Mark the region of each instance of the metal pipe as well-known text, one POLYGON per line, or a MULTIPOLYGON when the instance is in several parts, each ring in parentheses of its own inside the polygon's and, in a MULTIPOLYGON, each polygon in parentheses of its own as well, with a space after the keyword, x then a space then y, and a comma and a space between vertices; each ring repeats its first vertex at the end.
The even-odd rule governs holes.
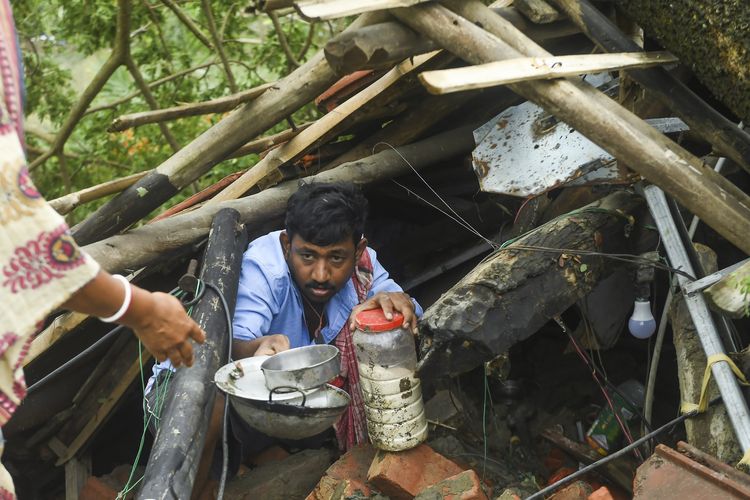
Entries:
MULTIPOLYGON (((677 231, 677 227, 670 213, 664 192, 656 186, 651 185, 644 188, 644 194, 661 236, 669 259, 672 266, 694 276, 694 269, 677 231)), ((750 451, 750 413, 735 376, 728 363, 722 361, 712 364, 711 369, 739 442, 743 451, 750 451)), ((718 331, 712 319, 710 311, 702 294, 689 295, 685 294, 684 298, 704 351, 707 357, 717 354, 725 354, 718 331)), ((679 274, 677 278, 681 288, 691 281, 688 278, 679 274)))

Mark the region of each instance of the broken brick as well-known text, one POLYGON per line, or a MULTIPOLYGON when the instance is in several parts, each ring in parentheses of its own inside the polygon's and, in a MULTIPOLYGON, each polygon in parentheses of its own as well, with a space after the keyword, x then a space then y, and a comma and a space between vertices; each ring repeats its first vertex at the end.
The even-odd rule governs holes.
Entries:
POLYGON ((471 470, 466 470, 425 489, 416 496, 414 500, 487 500, 487 497, 482 487, 481 481, 475 471, 471 470))
POLYGON ((602 486, 589 495, 588 500, 615 500, 614 496, 606 486, 602 486))
POLYGON ((80 492, 78 498, 81 500, 115 500, 119 492, 111 482, 105 479, 91 476, 87 480, 80 492))
POLYGON ((350 497, 358 494, 362 496, 369 496, 371 492, 367 483, 367 473, 376 451, 370 444, 366 444, 354 447, 328 468, 313 492, 308 495, 307 500, 330 500, 350 497))
POLYGON ((550 500, 588 500, 589 495, 592 493, 592 488, 588 483, 581 481, 577 481, 560 490, 551 497, 550 500))
POLYGON ((368 481, 381 492, 395 500, 412 498, 424 489, 452 476, 459 474, 464 470, 450 460, 439 454, 427 445, 422 444, 412 449, 396 453, 390 452, 378 451, 373 460, 368 472, 368 481))

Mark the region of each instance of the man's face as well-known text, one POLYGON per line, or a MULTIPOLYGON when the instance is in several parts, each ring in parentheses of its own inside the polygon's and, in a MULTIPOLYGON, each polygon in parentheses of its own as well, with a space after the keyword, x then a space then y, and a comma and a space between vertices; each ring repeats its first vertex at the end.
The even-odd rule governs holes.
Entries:
POLYGON ((367 243, 363 237, 356 246, 351 237, 327 246, 319 246, 308 242, 298 235, 294 235, 291 241, 285 231, 280 234, 280 239, 286 260, 296 285, 308 300, 315 303, 325 303, 342 288, 351 277, 356 263, 366 247, 367 243))

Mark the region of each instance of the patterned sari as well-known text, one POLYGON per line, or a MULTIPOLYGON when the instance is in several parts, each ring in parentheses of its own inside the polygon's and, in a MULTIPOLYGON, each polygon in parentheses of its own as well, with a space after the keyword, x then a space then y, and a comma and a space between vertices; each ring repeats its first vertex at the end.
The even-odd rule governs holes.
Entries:
MULTIPOLYGON (((97 274, 99 265, 80 250, 73 240, 63 219, 44 200, 31 181, 23 152, 23 114, 21 94, 22 84, 20 58, 9 0, 0 0, 0 134, 0 314, 3 321, 0 327, 0 427, 8 421, 27 392, 23 372, 23 362, 35 332, 45 317, 97 274)), ((6 469, 0 465, 0 500, 15 498, 12 480, 6 469)))

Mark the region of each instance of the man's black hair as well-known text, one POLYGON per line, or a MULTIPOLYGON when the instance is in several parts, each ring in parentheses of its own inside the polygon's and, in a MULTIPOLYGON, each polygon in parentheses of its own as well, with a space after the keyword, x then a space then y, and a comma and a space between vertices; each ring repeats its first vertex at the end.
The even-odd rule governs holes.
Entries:
POLYGON ((368 202, 358 187, 351 183, 341 182, 337 183, 313 183, 303 184, 288 200, 285 225, 290 242, 295 234, 314 245, 325 246, 340 242, 346 238, 352 238, 356 245, 362 237, 367 214, 368 202))

